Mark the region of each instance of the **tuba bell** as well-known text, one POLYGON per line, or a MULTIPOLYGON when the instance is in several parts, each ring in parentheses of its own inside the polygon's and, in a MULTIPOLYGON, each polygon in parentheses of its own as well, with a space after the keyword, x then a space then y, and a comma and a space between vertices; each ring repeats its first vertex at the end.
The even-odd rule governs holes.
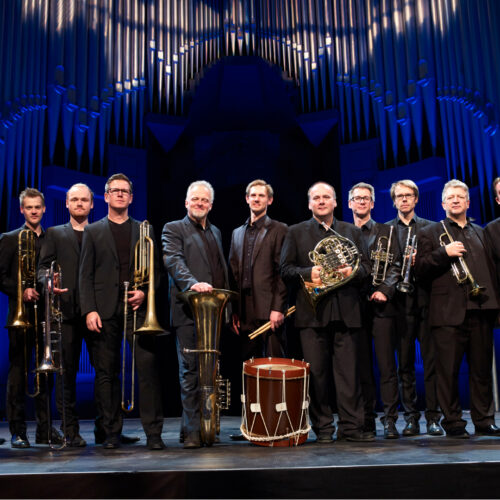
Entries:
POLYGON ((309 254, 309 259, 317 266, 321 266, 320 277, 323 285, 318 286, 311 282, 306 281, 301 277, 302 283, 313 309, 316 309, 317 304, 325 295, 339 287, 344 285, 352 279, 359 269, 361 257, 358 249, 354 243, 334 230, 325 223, 321 222, 323 227, 333 233, 333 235, 322 239, 309 254), (346 267, 351 267, 352 271, 350 275, 346 277, 340 270, 346 267))
POLYGON ((230 388, 229 381, 221 378, 219 371, 219 343, 224 309, 229 300, 236 298, 238 293, 222 289, 214 289, 210 292, 185 291, 177 295, 190 306, 194 318, 196 333, 196 349, 183 348, 185 353, 198 353, 198 361, 200 393, 200 418, 201 442, 209 446, 214 443, 216 435, 220 430, 220 411, 229 408, 230 402, 230 388))

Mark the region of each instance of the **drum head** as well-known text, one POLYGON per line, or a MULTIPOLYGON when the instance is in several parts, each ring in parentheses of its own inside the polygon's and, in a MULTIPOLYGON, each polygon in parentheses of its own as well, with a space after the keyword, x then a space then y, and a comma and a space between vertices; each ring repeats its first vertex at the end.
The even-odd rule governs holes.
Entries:
POLYGON ((253 358, 244 362, 243 365, 243 373, 254 377, 274 379, 282 379, 284 375, 285 379, 304 378, 305 374, 309 374, 309 364, 303 361, 292 359, 267 357, 269 358, 253 358))

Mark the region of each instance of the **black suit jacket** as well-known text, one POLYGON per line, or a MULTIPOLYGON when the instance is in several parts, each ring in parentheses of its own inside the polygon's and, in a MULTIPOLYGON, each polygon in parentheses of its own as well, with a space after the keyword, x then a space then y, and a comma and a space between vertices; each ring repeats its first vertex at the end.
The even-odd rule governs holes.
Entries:
MULTIPOLYGON (((8 296, 9 309, 7 320, 7 324, 9 324, 16 309, 17 304, 18 268, 18 239, 20 231, 26 229, 30 229, 24 225, 12 231, 0 235, 0 291, 8 296)), ((41 322, 40 314, 43 314, 43 296, 41 287, 37 285, 35 276, 35 283, 32 284, 41 295, 38 302, 39 320, 41 322)), ((34 263, 38 264, 39 256, 37 252, 34 263)), ((28 311, 33 310, 30 307, 28 311)))
MULTIPOLYGON (((251 278, 252 286, 252 295, 256 319, 268 321, 271 310, 285 312, 287 299, 287 290, 279 272, 280 257, 282 245, 288 229, 286 225, 280 222, 273 220, 266 215, 261 228, 257 236, 252 256, 252 274, 251 278)), ((233 231, 229 256, 230 267, 237 289, 241 292, 243 276, 243 258, 245 234, 247 225, 246 224, 239 227, 233 231)))
MULTIPOLYGON (((171 326, 176 327, 193 324, 192 316, 188 305, 176 296, 181 292, 189 290, 193 285, 199 282, 213 283, 210 266, 203 241, 197 230, 191 222, 188 216, 181 220, 165 223, 162 233, 163 261, 169 275, 169 291, 171 310, 171 326)), ((221 263, 224 270, 225 288, 229 288, 227 267, 222 248, 221 232, 214 225, 210 225, 213 234, 217 243, 221 263)), ((228 313, 228 308, 226 308, 226 320, 228 313)))
POLYGON ((489 223, 485 228, 485 232, 489 243, 491 248, 493 258, 495 263, 496 269, 496 273, 497 285, 500 286, 500 218, 497 218, 489 223))
MULTIPOLYGON (((426 284, 430 292, 429 315, 429 326, 456 326, 463 323, 467 307, 467 291, 469 287, 459 285, 451 272, 451 263, 456 260, 448 256, 444 247, 440 245, 439 237, 444 231, 440 222, 435 222, 422 229, 419 236, 419 243, 415 268, 417 278, 426 284)), ((483 246, 486 259, 485 263, 492 277, 492 283, 496 285, 495 274, 495 268, 492 257, 489 243, 482 228, 475 224, 471 224, 483 246)), ((498 308, 498 291, 496 287, 492 290, 487 290, 488 300, 481 306, 486 310, 493 310, 498 308)))
MULTIPOLYGON (((115 313, 120 299, 119 262, 116 246, 111 230, 108 217, 102 219, 85 227, 83 238, 80 263, 79 282, 81 315, 85 315, 93 311, 97 311, 102 319, 110 319, 115 313)), ((134 262, 134 248, 139 238, 140 224, 137 220, 131 218, 130 272, 132 278, 134 262)), ((155 247, 155 277, 158 277, 158 265, 157 252, 155 247)), ((154 241, 154 232, 150 230, 150 235, 154 241)), ((146 299, 140 307, 145 308, 146 299)), ((133 288, 131 282, 129 290, 133 288)))
POLYGON ((298 328, 313 327, 324 327, 333 319, 331 315, 331 301, 337 297, 342 318, 348 328, 360 328, 362 324, 361 297, 362 289, 370 275, 371 269, 366 250, 366 245, 362 237, 360 229, 351 224, 334 219, 333 229, 353 242, 359 250, 361 257, 360 267, 355 277, 345 285, 334 290, 321 299, 314 312, 305 291, 301 285, 301 276, 305 281, 310 281, 313 264, 309 258, 309 252, 314 249, 317 243, 323 239, 333 234, 325 231, 323 237, 318 238, 316 230, 318 223, 313 217, 307 221, 291 226, 285 238, 281 254, 280 267, 281 273, 285 283, 297 290, 295 324, 298 328))
POLYGON ((46 271, 50 270, 51 264, 54 260, 60 266, 62 275, 62 284, 61 288, 68 288, 68 291, 60 296, 61 308, 64 320, 70 320, 80 316, 79 293, 78 285, 79 271, 80 247, 76 236, 70 222, 66 224, 49 228, 46 232, 40 255, 40 259, 38 269, 38 280, 41 286, 44 287, 46 271))

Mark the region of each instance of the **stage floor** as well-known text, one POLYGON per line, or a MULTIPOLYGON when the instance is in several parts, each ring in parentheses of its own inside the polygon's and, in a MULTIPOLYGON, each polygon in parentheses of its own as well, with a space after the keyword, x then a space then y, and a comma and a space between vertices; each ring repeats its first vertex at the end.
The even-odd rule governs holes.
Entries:
MULTIPOLYGON (((117 450, 106 450, 94 444, 93 423, 88 421, 81 422, 81 433, 88 443, 87 447, 50 451, 47 446, 37 445, 25 450, 10 449, 8 425, 0 422, 0 436, 8 440, 0 449, 0 497, 7 498, 328 498, 336 497, 345 498, 492 498, 500 496, 500 438, 476 437, 466 440, 423 435, 395 440, 383 440, 382 427, 379 423, 375 443, 354 443, 342 442, 325 445, 315 444, 313 432, 305 444, 292 448, 269 448, 230 440, 229 435, 239 431, 240 418, 222 417, 220 444, 196 450, 184 450, 178 440, 180 419, 166 419, 162 436, 168 446, 166 450, 153 452, 146 449, 146 440, 139 420, 125 420, 124 434, 141 436, 137 444, 123 446, 117 450)), ((34 442, 34 424, 29 424, 28 436, 34 442)), ((469 431, 472 435, 474 430, 467 413, 469 431)), ((397 424, 400 432, 405 425, 401 418, 397 424)))

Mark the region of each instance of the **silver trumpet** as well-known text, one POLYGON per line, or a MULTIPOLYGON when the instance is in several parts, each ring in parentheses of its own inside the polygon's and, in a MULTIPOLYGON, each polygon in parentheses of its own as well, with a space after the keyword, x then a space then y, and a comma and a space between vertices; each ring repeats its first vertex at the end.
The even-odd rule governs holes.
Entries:
MULTIPOLYGON (((480 286, 473 277, 463 257, 458 257, 456 262, 452 262, 451 267, 451 272, 459 285, 464 284, 468 282, 471 286, 471 290, 468 292, 471 297, 477 297, 485 291, 485 287, 480 286)), ((441 223, 444 229, 444 233, 439 236, 440 245, 444 247, 454 241, 443 220, 440 220, 441 223), (448 242, 444 241, 448 238, 448 242)))
POLYGON ((64 396, 64 375, 62 349, 62 321, 63 317, 60 305, 60 296, 54 293, 54 287, 62 288, 62 272, 60 267, 54 260, 49 270, 46 271, 44 288, 45 304, 45 320, 42 324, 44 333, 43 358, 37 369, 35 370, 37 374, 43 373, 46 375, 47 391, 48 437, 48 444, 51 449, 58 450, 67 447, 66 430, 65 403, 64 396), (60 377, 61 383, 62 418, 63 440, 61 445, 57 446, 52 443, 52 423, 50 399, 50 393, 48 389, 48 377, 53 373, 60 377))
POLYGON ((386 277, 388 266, 393 262, 394 254, 390 252, 392 242, 392 238, 394 226, 390 225, 390 230, 389 237, 381 236, 378 238, 376 250, 372 250, 371 255, 371 260, 373 261, 372 274, 372 282, 373 286, 379 286, 384 282, 386 277))
POLYGON ((416 235, 411 236, 412 226, 408 227, 408 232, 405 247, 403 258, 403 263, 401 273, 403 280, 397 283, 396 288, 399 292, 411 294, 414 290, 414 285, 410 282, 411 274, 411 268, 412 264, 413 254, 417 247, 416 235))

